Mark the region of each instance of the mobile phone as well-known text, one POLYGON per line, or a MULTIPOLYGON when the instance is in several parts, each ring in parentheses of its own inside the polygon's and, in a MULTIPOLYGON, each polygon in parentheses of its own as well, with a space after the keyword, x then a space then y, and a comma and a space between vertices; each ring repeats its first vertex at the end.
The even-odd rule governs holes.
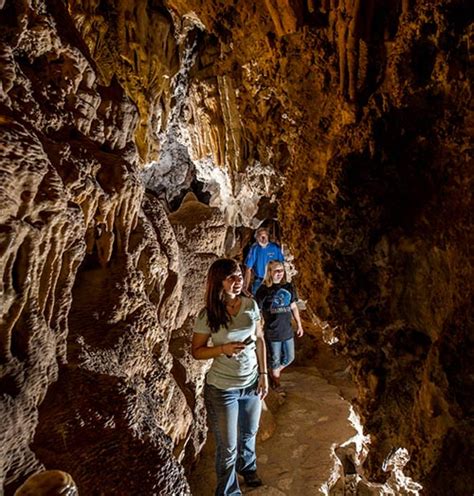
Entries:
POLYGON ((248 345, 252 343, 253 343, 253 339, 252 336, 248 336, 243 342, 243 344, 248 345))

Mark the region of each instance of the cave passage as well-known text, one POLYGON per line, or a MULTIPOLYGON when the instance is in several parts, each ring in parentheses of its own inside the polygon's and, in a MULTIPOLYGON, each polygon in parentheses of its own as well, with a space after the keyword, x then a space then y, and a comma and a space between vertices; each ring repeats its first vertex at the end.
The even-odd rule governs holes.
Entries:
POLYGON ((472 170, 472 37, 474 22, 471 0, 394 0, 383 2, 346 0, 230 1, 167 0, 101 1, 65 0, 2 0, 0 8, 0 493, 10 496, 24 483, 54 485, 58 491, 76 485, 80 495, 199 495, 198 471, 206 474, 206 488, 210 488, 206 417, 202 389, 209 364, 194 360, 189 349, 194 322, 202 306, 207 271, 212 262, 223 255, 243 259, 257 227, 264 223, 284 248, 288 268, 304 303, 305 337, 298 341, 298 362, 283 375, 285 398, 272 391, 260 440, 262 472, 268 494, 300 494, 305 483, 324 494, 473 495, 473 369, 472 170))

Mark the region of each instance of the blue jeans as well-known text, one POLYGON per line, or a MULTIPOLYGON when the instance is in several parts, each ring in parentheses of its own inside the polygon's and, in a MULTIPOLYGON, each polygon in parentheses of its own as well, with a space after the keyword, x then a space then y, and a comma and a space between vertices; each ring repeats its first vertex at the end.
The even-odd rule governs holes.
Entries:
POLYGON ((240 496, 241 494, 237 477, 237 472, 242 474, 256 470, 256 436, 259 424, 262 402, 257 393, 257 383, 247 388, 223 390, 206 384, 204 392, 205 402, 210 425, 216 439, 216 467, 217 481, 216 496, 240 496))
POLYGON ((255 276, 252 284, 251 291, 252 295, 254 295, 255 296, 257 291, 261 285, 263 281, 263 278, 260 278, 255 276))
POLYGON ((269 358, 269 368, 273 370, 285 367, 290 364, 294 360, 295 356, 295 352, 294 337, 284 341, 266 341, 269 358))

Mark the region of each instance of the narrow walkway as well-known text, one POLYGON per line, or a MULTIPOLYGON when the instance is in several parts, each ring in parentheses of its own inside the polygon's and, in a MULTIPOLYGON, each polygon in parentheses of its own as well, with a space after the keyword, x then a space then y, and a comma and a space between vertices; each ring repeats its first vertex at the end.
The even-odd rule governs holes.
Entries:
MULTIPOLYGON (((331 475, 335 463, 332 454, 332 446, 341 444, 354 435, 355 431, 348 420, 349 412, 349 403, 341 397, 341 388, 346 396, 354 391, 348 379, 344 378, 343 369, 336 370, 333 362, 328 370, 318 370, 315 366, 303 367, 290 367, 282 376, 282 384, 287 393, 284 402, 273 413, 276 424, 275 433, 268 439, 258 444, 258 453, 259 473, 266 485, 255 489, 249 489, 242 483, 243 494, 273 496, 305 496, 326 494, 320 489, 331 475), (333 376, 340 387, 329 384, 322 374, 333 376)), ((190 479, 193 496, 212 496, 215 482, 212 442, 208 442, 201 459, 190 479)), ((273 404, 278 403, 273 396, 268 403, 273 404)))

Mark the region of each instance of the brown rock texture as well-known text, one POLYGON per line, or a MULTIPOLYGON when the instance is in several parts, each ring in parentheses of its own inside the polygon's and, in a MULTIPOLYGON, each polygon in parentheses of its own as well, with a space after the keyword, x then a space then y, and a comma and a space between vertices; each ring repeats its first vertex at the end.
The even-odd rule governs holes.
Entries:
MULTIPOLYGON (((339 327, 340 347, 350 359, 359 388, 358 406, 366 432, 371 435, 372 445, 366 466, 372 477, 383 477, 380 468, 384 459, 397 447, 406 447, 412 459, 405 471, 424 486, 427 494, 468 494, 474 487, 471 467, 472 459, 472 374, 472 266, 469 262, 472 237, 472 164, 469 150, 472 143, 472 111, 466 106, 470 93, 470 81, 465 71, 467 60, 467 19, 462 3, 440 3, 436 6, 420 3, 385 19, 387 33, 372 32, 367 63, 375 64, 366 77, 373 76, 372 84, 353 93, 349 82, 347 96, 355 119, 341 129, 313 130, 315 141, 324 142, 322 134, 331 137, 327 146, 314 145, 325 158, 309 161, 305 150, 295 148, 288 189, 283 196, 283 217, 296 259, 303 261, 298 248, 313 251, 299 267, 303 284, 317 313, 339 327), (307 176, 307 184, 294 179, 307 176)), ((314 109, 313 123, 328 117, 314 109)), ((360 51, 364 46, 362 37, 358 44, 360 51)), ((339 106, 344 117, 344 103, 339 106)))
POLYGON ((221 1, 169 0, 106 1, 8 0, 0 3, 0 256, 1 290, 0 371, 0 481, 9 495, 29 474, 43 467, 69 471, 82 494, 186 494, 189 490, 183 473, 203 445, 205 429, 201 390, 206 364, 193 362, 188 347, 193 318, 200 305, 205 272, 210 262, 225 249, 237 252, 231 237, 236 225, 256 226, 258 211, 277 199, 283 234, 299 271, 298 285, 312 312, 337 330, 339 350, 349 358, 358 388, 357 409, 372 443, 366 465, 366 478, 383 481, 382 463, 396 448, 406 448, 411 459, 404 470, 431 495, 472 494, 472 279, 472 100, 472 14, 468 0, 361 2, 350 0, 221 1), (160 198, 160 174, 155 179, 154 194, 144 191, 141 168, 157 158, 164 142, 170 154, 170 200, 193 185, 200 195, 186 197, 174 213, 160 198))
POLYGON ((185 397, 172 375, 173 360, 168 347, 181 290, 178 269, 179 246, 161 203, 149 197, 144 203, 138 157, 153 154, 153 129, 158 119, 160 100, 166 108, 168 79, 176 71, 178 58, 172 24, 164 11, 155 12, 145 3, 123 6, 112 23, 108 16, 113 14, 104 4, 19 1, 0 5, 1 41, 0 103, 1 125, 1 262, 2 286, 0 371, 2 400, 0 404, 0 481, 9 495, 28 474, 41 468, 60 468, 72 474, 81 494, 189 493, 176 446, 185 443, 192 416, 185 397), (153 79, 163 81, 161 88, 153 79))
POLYGON ((58 470, 51 470, 47 471, 43 471, 30 476, 20 488, 15 491, 15 496, 54 496, 64 494, 71 496, 77 496, 78 494, 77 487, 69 474, 58 470))

